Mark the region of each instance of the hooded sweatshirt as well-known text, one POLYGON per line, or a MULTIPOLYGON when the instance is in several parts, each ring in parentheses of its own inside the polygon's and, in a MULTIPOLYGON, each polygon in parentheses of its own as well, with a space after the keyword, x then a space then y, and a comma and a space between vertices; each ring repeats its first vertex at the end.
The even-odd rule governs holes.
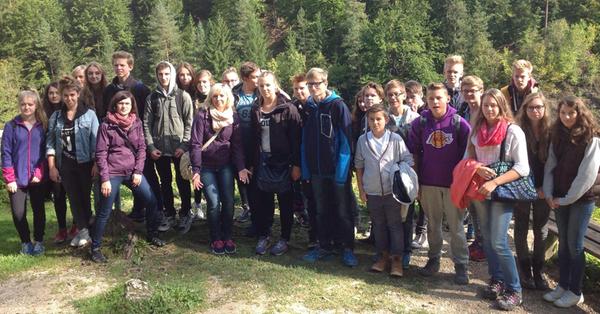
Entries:
POLYGON ((532 77, 528 83, 528 84, 524 91, 518 91, 518 90, 513 80, 512 79, 510 84, 501 88, 501 91, 506 98, 511 107, 514 116, 516 114, 522 105, 523 101, 527 95, 538 91, 539 85, 533 77, 532 77))
POLYGON ((453 122, 453 117, 457 111, 452 106, 448 105, 446 114, 441 119, 437 120, 434 118, 430 110, 423 111, 422 116, 425 119, 424 124, 422 118, 414 120, 411 124, 411 132, 409 132, 408 148, 418 161, 418 167, 417 171, 419 178, 419 183, 423 185, 442 187, 450 187, 452 180, 452 171, 457 164, 463 157, 467 146, 470 129, 468 122, 461 117, 460 120, 460 127, 457 129, 453 122))
POLYGON ((344 184, 347 180, 351 159, 351 146, 352 122, 349 110, 343 99, 331 90, 329 96, 317 103, 314 100, 311 95, 307 101, 307 106, 311 107, 310 115, 305 121, 302 133, 301 155, 302 171, 302 178, 307 181, 314 175, 334 179, 337 184, 344 184))
POLYGON ((173 65, 165 61, 160 63, 167 64, 171 70, 169 86, 165 89, 159 84, 157 76, 157 88, 147 97, 145 107, 143 122, 144 134, 149 154, 155 150, 160 150, 163 156, 173 156, 177 148, 187 151, 189 147, 193 117, 193 110, 192 101, 190 95, 183 90, 178 88, 176 82, 176 72, 173 65))
POLYGON ((1 147, 2 155, 2 170, 5 183, 16 182, 19 188, 27 187, 30 183, 32 178, 36 177, 41 180, 44 178, 46 166, 45 151, 45 131, 39 121, 29 130, 19 115, 5 125, 2 135, 2 143, 1 147))

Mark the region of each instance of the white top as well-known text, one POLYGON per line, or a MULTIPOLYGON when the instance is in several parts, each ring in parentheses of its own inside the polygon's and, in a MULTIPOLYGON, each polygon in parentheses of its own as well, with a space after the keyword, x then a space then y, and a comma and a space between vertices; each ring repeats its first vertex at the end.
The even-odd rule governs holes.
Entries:
MULTIPOLYGON (((514 163, 512 170, 515 170, 519 175, 524 176, 529 175, 530 169, 528 160, 526 140, 525 134, 519 126, 515 124, 510 124, 507 131, 506 135, 505 152, 504 161, 513 161, 514 163)), ((482 147, 478 146, 476 132, 475 129, 471 138, 471 143, 475 146, 476 160, 485 165, 489 165, 500 160, 500 149, 501 145, 493 146, 486 146, 482 147)))
POLYGON ((378 158, 382 155, 384 150, 387 146, 389 142, 391 132, 386 129, 384 133, 384 135, 379 138, 376 138, 370 130, 367 134, 367 139, 369 143, 372 147, 375 153, 378 158))

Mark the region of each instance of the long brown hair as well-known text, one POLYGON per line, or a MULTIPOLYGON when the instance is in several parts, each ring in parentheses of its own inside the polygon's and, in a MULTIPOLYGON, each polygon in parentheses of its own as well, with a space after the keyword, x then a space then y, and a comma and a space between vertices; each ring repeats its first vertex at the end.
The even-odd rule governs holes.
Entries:
POLYGON ((560 119, 560 111, 563 106, 567 106, 574 109, 577 113, 577 118, 575 123, 569 131, 570 139, 570 143, 577 145, 586 145, 591 141, 593 137, 600 135, 600 128, 596 119, 591 111, 579 97, 570 95, 562 98, 558 104, 557 110, 559 114, 552 128, 552 143, 559 143, 561 129, 565 127, 560 119))
POLYGON ((93 110, 98 111, 103 105, 103 95, 104 91, 108 84, 106 77, 106 73, 103 68, 98 62, 92 61, 87 66, 84 71, 85 79, 86 84, 83 86, 80 97, 83 103, 93 110), (101 80, 96 86, 92 86, 92 85, 88 78, 88 72, 91 67, 96 67, 101 73, 101 80), (97 99, 99 103, 95 103, 97 99))
POLYGON ((552 110, 551 103, 547 101, 543 94, 540 91, 535 93, 532 93, 526 96, 521 107, 518 112, 516 118, 516 122, 523 130, 525 134, 527 142, 527 147, 529 152, 535 152, 540 162, 545 162, 548 155, 548 148, 550 140, 550 133, 552 117, 552 110), (538 142, 535 137, 533 126, 527 115, 527 110, 529 106, 535 99, 539 99, 544 105, 544 113, 542 118, 538 124, 538 133, 540 137, 538 142))
MULTIPOLYGON (((512 112, 505 97, 499 89, 492 88, 485 91, 482 96, 482 108, 485 97, 490 97, 494 99, 498 105, 499 109, 499 115, 500 119, 503 119, 508 122, 514 122, 512 112)), ((471 120, 474 122, 472 129, 472 134, 476 134, 476 133, 485 121, 485 117, 483 114, 484 109, 480 108, 476 113, 475 118, 471 120)))
POLYGON ((186 91, 193 97, 196 89, 196 74, 194 69, 192 65, 186 62, 182 62, 177 66, 176 71, 176 82, 178 86, 178 88, 182 89, 186 91), (180 81, 179 76, 179 75, 183 69, 185 69, 189 72, 192 79, 189 85, 190 86, 184 87, 180 81))

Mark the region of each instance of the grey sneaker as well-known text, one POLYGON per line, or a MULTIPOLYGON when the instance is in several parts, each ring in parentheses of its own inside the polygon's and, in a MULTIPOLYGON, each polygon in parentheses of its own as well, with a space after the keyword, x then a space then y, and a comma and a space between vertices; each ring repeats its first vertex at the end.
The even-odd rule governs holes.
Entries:
POLYGON ((194 207, 195 206, 197 211, 196 215, 196 219, 201 220, 206 220, 206 203, 204 202, 200 202, 202 203, 195 203, 194 207))
POLYGON ((43 255, 45 251, 44 244, 43 246, 42 242, 35 242, 34 246, 33 247, 32 255, 36 256, 43 255))
POLYGON ((466 285, 469 283, 469 279, 467 271, 467 265, 463 264, 455 264, 454 269, 455 267, 455 273, 454 282, 457 284, 462 285, 466 285))
POLYGON ((30 242, 26 243, 22 243, 22 248, 20 252, 23 255, 33 255, 33 244, 30 242))
POLYGON ((562 297, 562 295, 567 291, 564 289, 559 285, 557 285, 555 289, 543 295, 543 299, 546 301, 550 302, 554 302, 562 297))
POLYGON ((175 223, 175 218, 171 216, 163 216, 161 223, 158 228, 159 231, 161 232, 165 232, 169 230, 175 223))
POLYGON ((79 231, 78 236, 79 239, 78 240, 77 247, 82 247, 86 245, 91 242, 91 238, 89 234, 89 230, 86 228, 84 228, 79 231))
POLYGON ((272 255, 279 256, 287 252, 288 250, 287 240, 281 239, 271 248, 270 252, 272 255))
POLYGON ((563 293, 561 297, 555 301, 554 300, 554 305, 561 308, 568 308, 573 306, 578 305, 584 302, 584 299, 583 294, 579 295, 574 294, 572 291, 568 290, 564 293, 563 293))
POLYGON ((237 221, 241 223, 245 222, 250 220, 251 216, 251 212, 249 207, 246 205, 242 205, 242 211, 238 217, 237 216, 237 221))
POLYGON ((180 235, 181 234, 186 234, 190 229, 193 221, 193 217, 190 212, 188 215, 186 216, 181 217, 179 223, 178 227, 180 235))
POLYGON ((270 237, 260 237, 256 246, 255 252, 259 255, 264 255, 266 252, 270 244, 270 237))
POLYGON ((429 259, 425 266, 419 270, 419 273, 423 276, 428 277, 432 276, 440 270, 440 259, 439 257, 435 257, 433 258, 429 258, 429 259))
POLYGON ((78 232, 72 239, 70 243, 70 246, 73 247, 78 247, 78 245, 80 238, 80 232, 82 231, 78 231, 78 232))

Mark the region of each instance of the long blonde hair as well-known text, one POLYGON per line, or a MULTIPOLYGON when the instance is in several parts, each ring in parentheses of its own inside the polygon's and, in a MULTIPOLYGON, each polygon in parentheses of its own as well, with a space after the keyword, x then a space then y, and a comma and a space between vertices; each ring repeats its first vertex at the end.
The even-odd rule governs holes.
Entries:
MULTIPOLYGON (((508 102, 505 97, 499 89, 492 88, 485 91, 482 96, 482 108, 484 101, 483 101, 486 97, 490 97, 494 99, 498 105, 499 109, 499 114, 500 118, 508 122, 515 122, 512 113, 509 107, 508 102)), ((475 134, 484 123, 485 117, 483 114, 484 109, 480 108, 476 113, 475 117, 473 120, 474 123, 472 129, 472 133, 475 134)))
POLYGON ((47 130, 48 120, 44 109, 41 102, 39 94, 36 90, 24 90, 19 92, 18 96, 18 100, 19 106, 23 102, 25 98, 29 97, 33 98, 36 105, 36 108, 34 113, 36 120, 42 124, 44 130, 47 130))

